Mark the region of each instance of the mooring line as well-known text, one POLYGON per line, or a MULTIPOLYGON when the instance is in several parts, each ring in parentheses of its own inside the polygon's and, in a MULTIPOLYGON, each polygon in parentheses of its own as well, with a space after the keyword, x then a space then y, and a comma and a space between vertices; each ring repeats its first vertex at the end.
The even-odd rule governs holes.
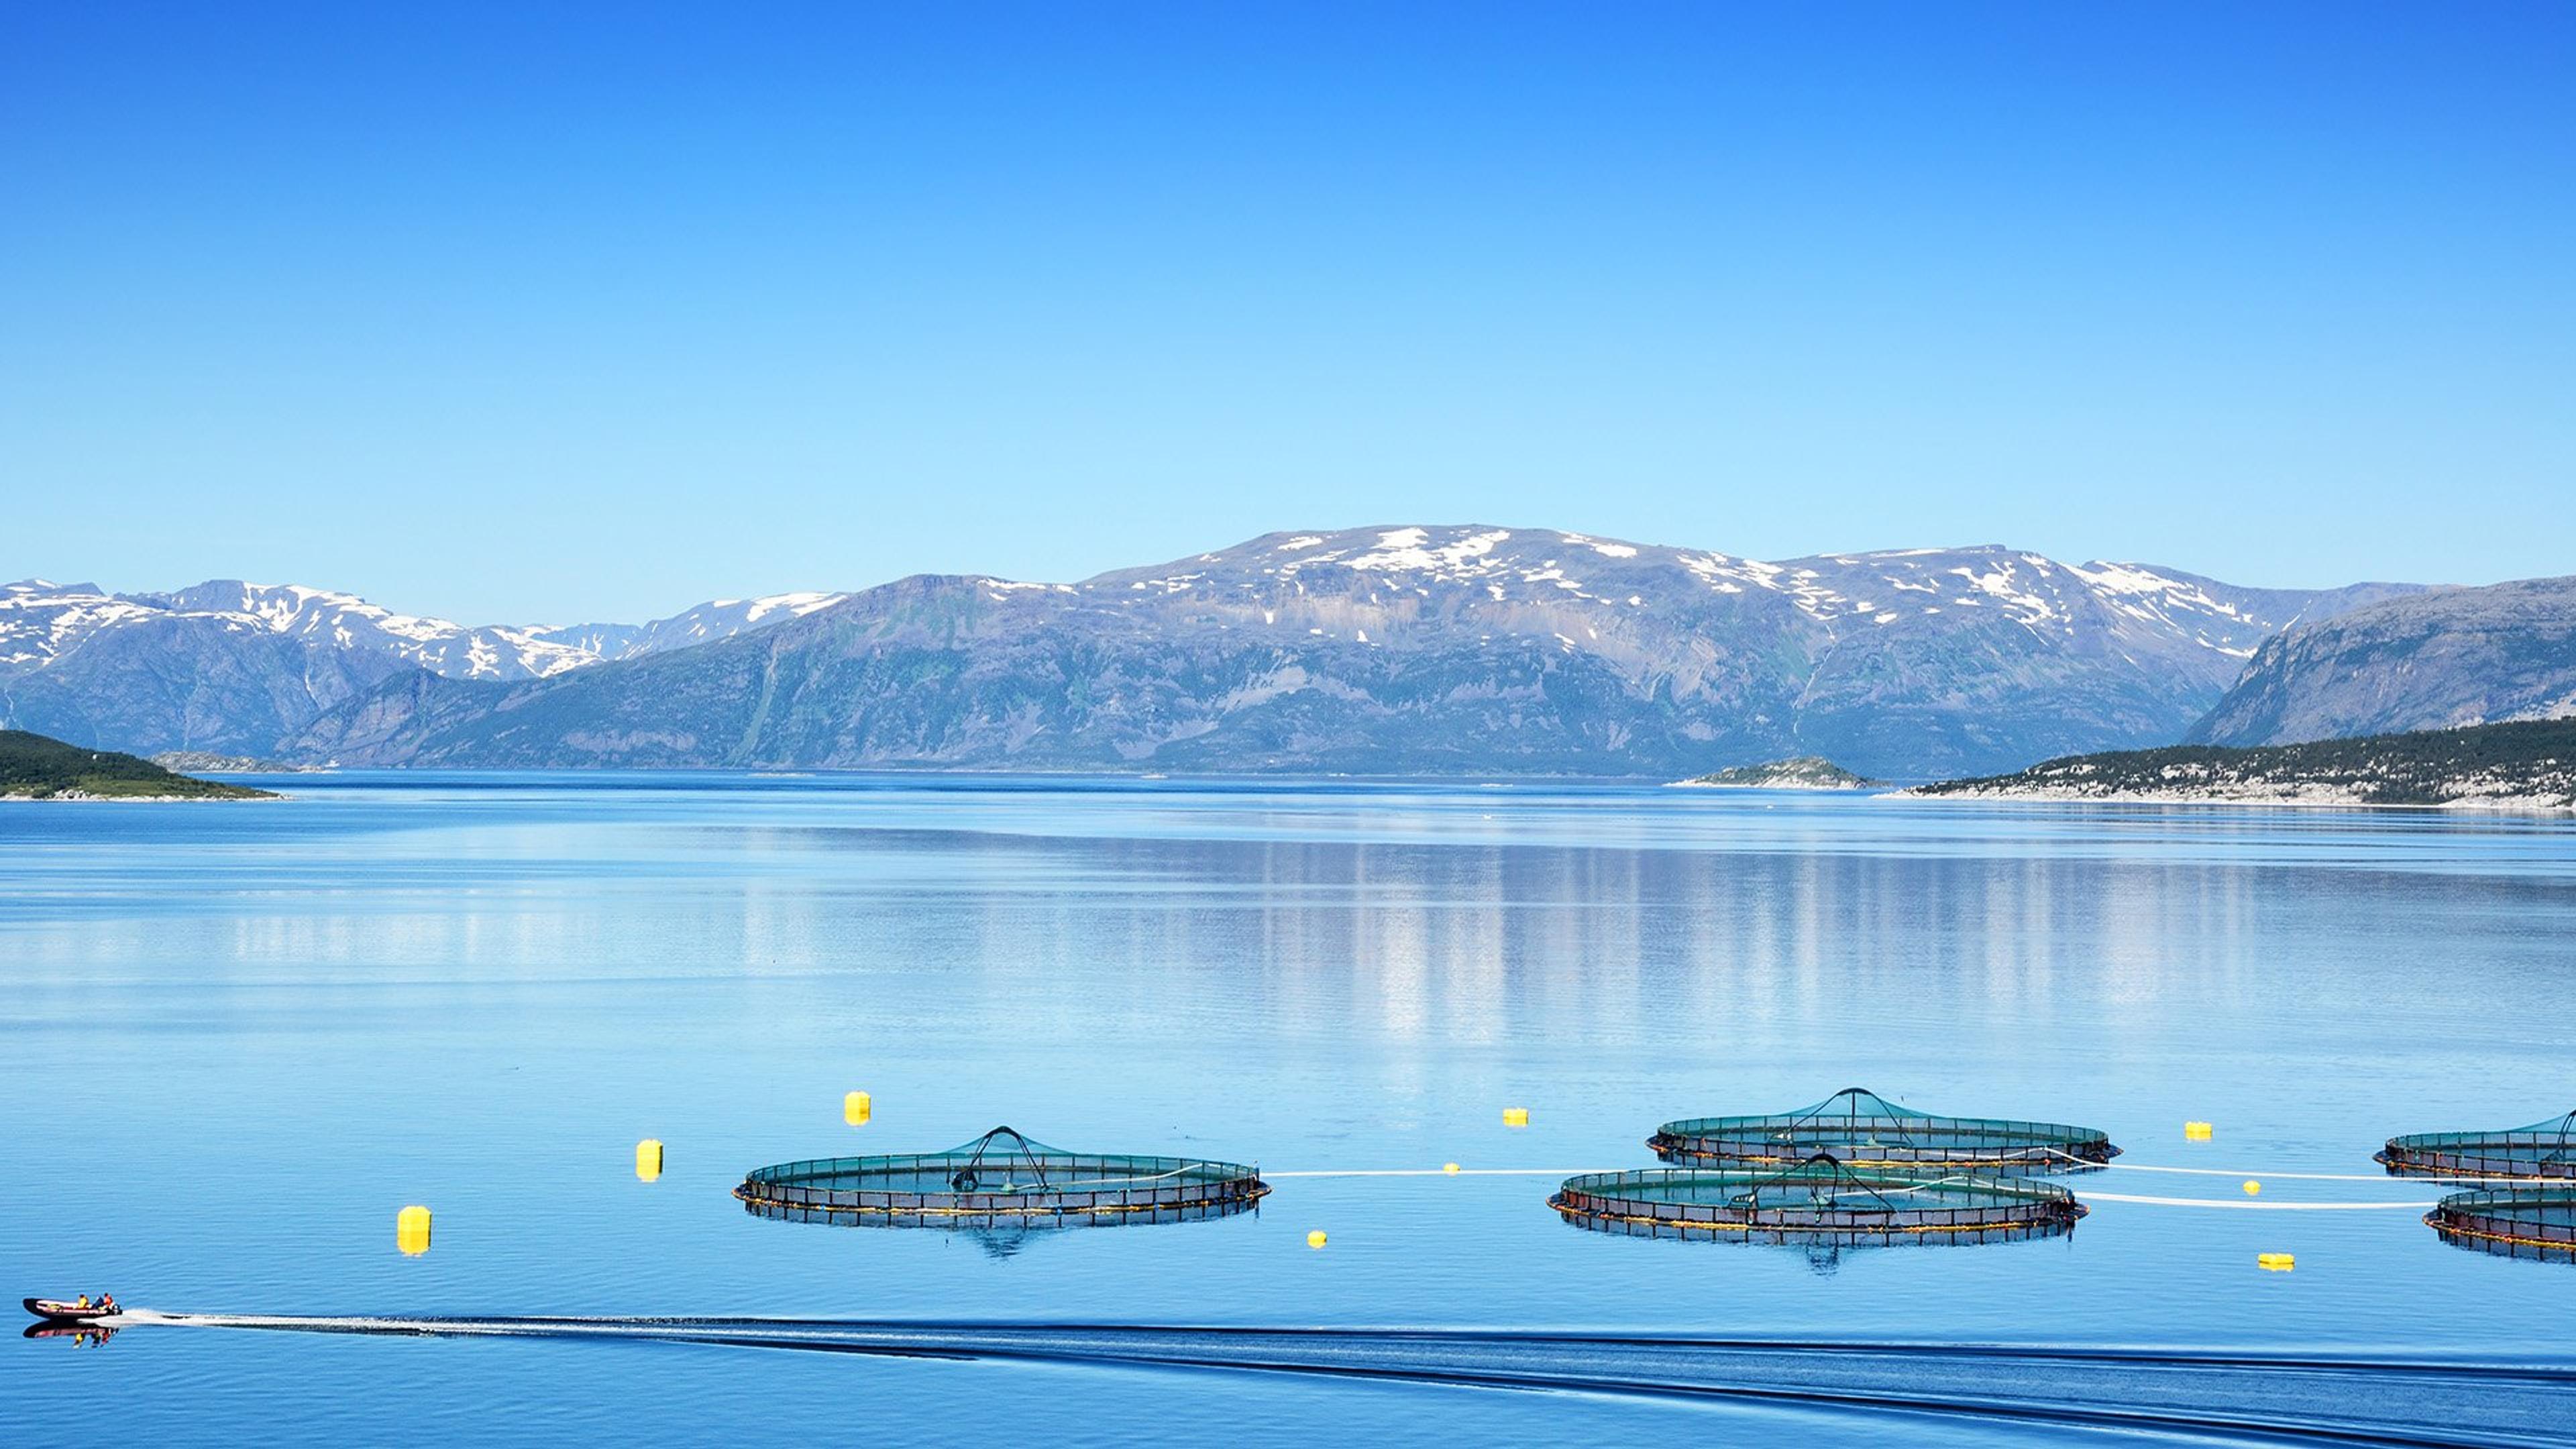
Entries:
MULTIPOLYGON (((2081 1201, 2262 1211, 2316 1211, 2427 1210, 2437 1205, 2435 1201, 2293 1202, 2195 1198, 2116 1193, 2089 1189, 2077 1183, 2060 1182, 2081 1201)), ((1264 1180, 1453 1177, 1543 1177, 1564 1178, 1619 1170, 1602 1168, 1441 1168, 1421 1169, 1365 1169, 1277 1171, 1263 1173, 1264 1180)), ((2286 1172, 2270 1173, 2112 1163, 2106 1166, 2138 1171, 2293 1181, 2345 1181, 2418 1184, 2434 1180, 2286 1172)), ((2096 1170, 2106 1164, 2086 1164, 2096 1170)))
POLYGON ((1471 1176, 1542 1176, 1567 1177, 1613 1171, 1617 1169, 1599 1168, 1562 1169, 1558 1168, 1460 1168, 1453 1170, 1443 1167, 1427 1169, 1372 1169, 1348 1170, 1265 1171, 1261 1175, 1266 1179, 1285 1179, 1471 1176))
POLYGON ((2287 1180, 2386 1183, 2400 1181, 2443 1183, 2476 1183, 2492 1180, 2477 1178, 2449 1178, 2426 1175, 2313 1173, 2286 1171, 2258 1172, 2236 1169, 2178 1166, 2094 1160, 2048 1147, 2042 1155, 2056 1158, 2075 1171, 2113 1170, 2226 1177, 2257 1177, 2287 1180))
POLYGON ((2108 1164, 2094 1164, 2114 1170, 2189 1175, 2311 1181, 2390 1183, 2480 1183, 2499 1179, 2471 1178, 2446 1178, 2425 1176, 2380 1174, 2338 1174, 2187 1167, 2113 1162, 2108 1164))
POLYGON ((2400 1210, 2422 1211, 2438 1205, 2431 1201, 2373 1202, 2267 1202, 2248 1200, 2186 1198, 2110 1193, 2071 1188, 2081 1201, 2097 1201, 2155 1205, 2265 1211, 2345 1211, 2400 1210))

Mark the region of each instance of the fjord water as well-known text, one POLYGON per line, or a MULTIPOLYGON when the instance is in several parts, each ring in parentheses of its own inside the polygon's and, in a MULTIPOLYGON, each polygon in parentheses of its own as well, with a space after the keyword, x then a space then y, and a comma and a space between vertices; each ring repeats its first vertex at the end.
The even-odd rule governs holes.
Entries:
MULTIPOLYGON (((1574 1328, 1734 1337, 2340 1351, 2479 1360, 2564 1354, 2576 1269, 2445 1248, 2417 1221, 2426 1186, 2373 1179, 2369 1153, 2392 1132, 2520 1124, 2576 1107, 2576 831, 2565 820, 2425 813, 2032 807, 1602 787, 850 777, 346 774, 267 781, 296 797, 280 804, 0 806, 0 1280, 19 1294, 110 1290, 147 1308, 311 1314, 749 1314, 860 1319, 1574 1328), (1374 1169, 1593 1169, 1646 1164, 1642 1138, 1666 1117, 1789 1108, 1855 1084, 1927 1109, 2098 1124, 2139 1164, 2219 1169, 2213 1177, 2120 1169, 2071 1180, 2094 1212, 2069 1239, 1977 1247, 1802 1251, 1605 1237, 1557 1221, 1547 1175, 1302 1176, 1374 1169), (946 1148, 1003 1122, 1058 1146, 1258 1161, 1277 1187, 1256 1217, 992 1239, 763 1222, 726 1196, 745 1168, 806 1155, 946 1148), (433 1208, 432 1250, 396 1252, 395 1211, 433 1208), (669 1144, 658 1183, 634 1178, 634 1142, 669 1144), (874 1094, 872 1123, 840 1121, 848 1089, 874 1094)), ((361 1338, 143 1327, 94 1350, 10 1338, 0 1350, 0 1440, 71 1421, 118 1436, 281 1442, 837 1441, 1114 1443, 1440 1433, 1473 1442, 1718 1432, 1879 1443, 1887 1423, 1833 1412, 1287 1375, 853 1356, 666 1344, 361 1338)), ((1908 1419, 1908 1443, 2024 1442, 2081 1429, 1908 1419)))

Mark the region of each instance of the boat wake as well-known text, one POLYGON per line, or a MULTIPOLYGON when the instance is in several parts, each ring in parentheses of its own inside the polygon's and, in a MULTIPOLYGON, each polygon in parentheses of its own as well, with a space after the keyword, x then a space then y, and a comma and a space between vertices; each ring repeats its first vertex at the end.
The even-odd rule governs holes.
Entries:
POLYGON ((1885 1415, 1966 1417, 2197 1443, 2494 1446, 2564 1445, 2576 1420, 2576 1363, 2418 1360, 2096 1349, 1719 1339, 1438 1329, 1265 1328, 680 1317, 326 1317, 127 1310, 119 1323, 345 1334, 627 1340, 850 1354, 1316 1375, 1497 1389, 1777 1405, 1885 1415))

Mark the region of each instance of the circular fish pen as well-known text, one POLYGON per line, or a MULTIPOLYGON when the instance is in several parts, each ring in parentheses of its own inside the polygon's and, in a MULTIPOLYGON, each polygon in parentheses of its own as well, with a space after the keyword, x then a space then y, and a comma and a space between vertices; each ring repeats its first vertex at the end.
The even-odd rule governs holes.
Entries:
POLYGON ((2423 1220, 2447 1243, 2505 1256, 2576 1264, 2576 1184, 2521 1185, 2459 1192, 2445 1196, 2423 1220))
POLYGON ((1755 1171, 1671 1168, 1588 1174, 1568 1178, 1548 1202, 1567 1222, 1589 1229, 1640 1236, 1726 1239, 1816 1247, 1909 1243, 1978 1243, 2052 1236, 2069 1232, 2087 1211, 2066 1188, 2025 1179, 1862 1170, 1823 1155, 1789 1168, 1755 1171))
POLYGON ((758 1168, 733 1192, 750 1213, 769 1218, 874 1226, 992 1229, 1176 1222, 1229 1215, 1252 1207, 1270 1190, 1255 1168, 1225 1162, 1158 1156, 1076 1153, 1045 1146, 1004 1125, 946 1152, 809 1160, 758 1168))
POLYGON ((2391 1138, 2374 1157, 2391 1175, 2502 1179, 2576 1179, 2576 1111, 2563 1117, 2503 1131, 2416 1134, 2391 1138))
POLYGON ((2120 1152, 2101 1131, 2065 1124, 2008 1119, 1945 1116, 1902 1107, 1861 1088, 1847 1088, 1812 1106, 1776 1114, 1687 1119, 1665 1123, 1646 1143, 1663 1161, 1725 1168, 1799 1165, 1822 1154, 1852 1168, 1871 1170, 1961 1169, 2012 1174, 2087 1170, 2105 1165, 2120 1152))

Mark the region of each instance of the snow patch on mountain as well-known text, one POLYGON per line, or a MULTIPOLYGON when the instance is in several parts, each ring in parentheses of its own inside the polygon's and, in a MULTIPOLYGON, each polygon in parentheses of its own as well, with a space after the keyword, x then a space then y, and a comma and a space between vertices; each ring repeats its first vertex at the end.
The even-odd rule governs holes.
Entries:
POLYGON ((264 585, 235 580, 214 580, 170 593, 129 596, 136 602, 158 606, 171 613, 247 620, 275 633, 388 655, 433 672, 461 678, 512 679, 541 678, 598 661, 595 654, 540 637, 535 631, 501 626, 469 627, 443 619, 399 613, 349 594, 297 585, 264 585))
POLYGON ((98 631, 151 615, 152 609, 105 593, 94 584, 59 584, 43 579, 26 579, 0 586, 0 672, 40 668, 98 631))
POLYGON ((722 639, 824 610, 847 599, 849 594, 802 591, 744 599, 711 600, 674 615, 640 624, 600 623, 566 626, 539 626, 525 631, 534 637, 588 653, 585 664, 628 659, 722 639))
POLYGON ((840 593, 796 592, 751 599, 717 600, 644 625, 473 626, 391 610, 354 595, 306 586, 215 580, 168 592, 113 595, 95 586, 30 579, 0 586, 0 672, 17 673, 46 668, 104 631, 170 619, 201 619, 222 630, 260 631, 299 639, 317 647, 382 655, 447 677, 509 681, 540 679, 604 662, 723 638, 830 607, 849 597, 840 593))

